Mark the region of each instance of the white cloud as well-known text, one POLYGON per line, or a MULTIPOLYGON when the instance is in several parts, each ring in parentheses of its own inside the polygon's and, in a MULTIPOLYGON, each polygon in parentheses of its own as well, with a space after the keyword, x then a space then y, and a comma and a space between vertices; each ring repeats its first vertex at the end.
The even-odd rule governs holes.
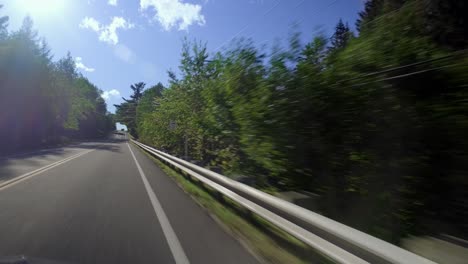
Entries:
POLYGON ((117 34, 117 30, 121 28, 122 29, 130 29, 134 27, 134 24, 130 23, 121 17, 113 17, 112 22, 108 25, 101 25, 98 21, 93 18, 85 17, 82 21, 79 26, 82 28, 90 29, 98 33, 100 41, 115 45, 119 43, 119 38, 117 34))
POLYGON ((86 72, 93 72, 96 70, 93 68, 88 67, 83 64, 82 59, 81 57, 75 57, 75 64, 77 68, 78 69, 82 70, 86 72))
POLYGON ((153 19, 159 22, 167 32, 174 27, 178 26, 178 30, 186 30, 191 25, 195 23, 199 25, 204 25, 206 21, 205 22, 205 17, 201 13, 201 5, 186 3, 184 3, 180 0, 140 0, 140 9, 143 11, 149 9, 154 9, 155 14, 153 19))
POLYGON ((97 20, 93 19, 95 18, 85 17, 81 22, 79 25, 80 28, 90 29, 97 32, 100 31, 100 24, 97 20))
POLYGON ((124 44, 117 44, 114 49, 114 54, 120 59, 125 62, 130 63, 134 63, 136 59, 136 56, 134 52, 124 44))
POLYGON ((115 97, 120 96, 120 92, 118 90, 114 89, 108 91, 104 91, 101 95, 102 98, 106 100, 110 99, 111 97, 115 97))
POLYGON ((117 6, 118 3, 117 2, 119 1, 115 0, 108 0, 108 4, 112 6, 117 6))
POLYGON ((116 45, 119 41, 117 33, 117 29, 121 28, 124 29, 130 29, 134 27, 134 25, 130 23, 127 22, 124 18, 120 17, 113 17, 113 19, 111 23, 102 30, 101 30, 99 38, 101 41, 116 45))

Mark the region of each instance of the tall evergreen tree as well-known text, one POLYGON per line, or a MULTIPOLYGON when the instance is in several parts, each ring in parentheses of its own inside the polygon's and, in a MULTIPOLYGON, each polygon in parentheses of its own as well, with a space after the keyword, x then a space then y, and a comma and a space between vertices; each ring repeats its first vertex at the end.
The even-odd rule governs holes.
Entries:
POLYGON ((382 9, 384 2, 384 0, 367 0, 365 3, 364 10, 359 12, 358 14, 359 18, 357 20, 355 24, 356 26, 356 30, 360 33, 365 27, 366 23, 374 19, 382 13, 382 9))
MULTIPOLYGON (((8 16, 0 16, 0 41, 5 39, 7 35, 7 30, 9 18, 8 16)), ((0 10, 4 7, 2 6, 4 5, 0 4, 0 10)))
POLYGON ((124 98, 122 99, 126 101, 127 102, 132 101, 138 104, 139 101, 143 95, 143 91, 146 85, 144 82, 140 82, 132 85, 130 87, 133 92, 132 96, 131 94, 130 97, 132 99, 128 100, 124 98))
POLYGON ((146 85, 144 82, 140 82, 131 85, 130 87, 133 92, 130 96, 130 99, 122 98, 125 102, 119 105, 114 105, 116 108, 116 117, 117 121, 122 123, 126 125, 129 131, 134 137, 138 137, 137 132, 137 108, 140 101, 143 95, 143 91, 146 85))
POLYGON ((425 28, 429 34, 433 37, 436 42, 444 46, 454 49, 465 49, 468 45, 468 4, 462 0, 427 0, 425 7, 425 21, 426 25, 425 28))
POLYGON ((333 52, 334 51, 340 50, 346 47, 352 35, 352 34, 347 23, 345 25, 342 20, 341 18, 335 27, 335 31, 330 41, 331 45, 329 49, 329 50, 333 52))

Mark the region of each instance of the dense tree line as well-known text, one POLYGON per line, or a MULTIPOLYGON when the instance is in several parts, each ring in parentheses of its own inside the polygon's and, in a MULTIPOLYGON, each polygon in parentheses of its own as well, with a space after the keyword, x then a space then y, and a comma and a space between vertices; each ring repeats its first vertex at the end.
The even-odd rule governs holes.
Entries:
POLYGON ((2 16, 0 21, 0 152, 8 152, 23 148, 29 148, 60 143, 75 138, 89 138, 103 136, 115 127, 112 116, 107 113, 105 101, 100 97, 101 91, 87 79, 77 72, 74 59, 69 54, 64 58, 54 62, 50 51, 44 39, 40 39, 34 30, 32 21, 29 17, 25 18, 22 27, 17 31, 9 32, 7 28, 8 17, 2 16))
POLYGON ((369 0, 357 21, 358 32, 353 34, 347 25, 340 20, 332 39, 319 35, 308 43, 301 43, 300 33, 290 34, 288 49, 274 46, 270 53, 258 48, 251 40, 239 39, 227 49, 209 58, 205 44, 184 42, 179 76, 169 71, 170 83, 166 90, 160 84, 145 91, 134 89, 135 95, 120 106, 131 110, 118 113, 120 119, 130 118, 131 132, 142 141, 183 157, 187 145, 190 158, 205 166, 218 169, 228 176, 248 175, 257 187, 272 190, 306 190, 320 194, 320 210, 323 214, 394 243, 409 234, 449 233, 467 238, 468 175, 468 59, 464 50, 467 46, 466 5, 459 1, 423 0, 369 0))

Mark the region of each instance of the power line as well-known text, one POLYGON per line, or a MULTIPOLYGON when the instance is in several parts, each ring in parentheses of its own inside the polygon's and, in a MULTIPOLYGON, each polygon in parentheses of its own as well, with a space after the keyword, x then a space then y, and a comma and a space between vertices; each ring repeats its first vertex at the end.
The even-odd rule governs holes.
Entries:
MULTIPOLYGON (((215 52, 217 51, 227 43, 231 41, 238 36, 248 28, 253 22, 251 22, 247 24, 239 31, 230 38, 217 47, 214 51, 215 52)), ((272 7, 265 12, 259 17, 257 17, 257 19, 263 17, 267 15, 280 4, 281 0, 278 0, 272 7)), ((328 4, 325 8, 326 9, 327 9, 338 2, 340 0, 334 0, 328 4)), ((295 9, 299 7, 306 2, 305 0, 301 0, 299 3, 294 6, 294 10, 295 9)), ((320 10, 316 9, 318 10, 313 11, 309 14, 308 15, 314 14, 319 12, 320 10)), ((306 18, 303 18, 296 23, 299 24, 306 18)), ((262 41, 265 42, 267 41, 262 41)))
POLYGON ((397 79, 399 79, 411 76, 428 72, 442 69, 456 66, 458 65, 456 62, 455 64, 447 65, 439 67, 417 71, 399 75, 381 79, 363 83, 352 85, 347 87, 354 87, 366 85, 372 83, 387 81, 397 79))
MULTIPOLYGON (((251 23, 246 24, 242 29, 231 37, 231 38, 224 42, 219 46, 215 49, 215 53, 218 50, 227 43, 231 41, 240 34, 248 28, 253 22, 249 22, 251 23)), ((258 18, 257 16, 255 20, 259 20, 258 19, 263 17, 267 15, 280 4, 281 0, 278 0, 274 5, 265 12, 259 17, 258 18)))
MULTIPOLYGON (((331 2, 324 8, 327 9, 338 2, 340 0, 335 0, 331 2)), ((300 6, 305 3, 305 0, 303 0, 294 6, 294 9, 298 8, 300 6)), ((313 14, 317 13, 321 10, 317 9, 308 14, 309 16, 313 14)), ((296 22, 294 23, 298 25, 306 18, 301 18, 298 22, 296 22)), ((258 46, 259 45, 262 44, 269 41, 270 40, 266 40, 259 42, 258 46)), ((314 34, 320 30, 321 29, 316 29, 318 30, 314 30, 314 34)), ((233 39, 235 37, 234 35, 233 39)), ((273 54, 272 54, 270 55, 275 55, 273 54)), ((237 33, 236 35, 238 35, 237 33)), ((232 38, 231 39, 232 41, 232 38)), ((223 44, 224 46, 224 43, 223 44)), ((218 48, 219 50, 219 47, 218 48)))
POLYGON ((361 26, 361 28, 366 25, 370 23, 376 22, 383 18, 384 18, 393 14, 399 11, 403 8, 409 6, 410 6, 416 3, 418 1, 414 1, 408 4, 406 3, 404 4, 400 7, 394 10, 383 15, 381 15, 369 21, 365 22, 359 26, 361 26))
MULTIPOLYGON (((340 0, 335 0, 331 2, 324 8, 324 10, 327 9, 338 2, 340 0)), ((308 16, 318 13, 319 10, 315 10, 308 14, 308 16)), ((303 17, 302 19, 298 21, 298 24, 302 22, 305 18, 303 17)), ((301 3, 302 4, 304 1, 301 2, 301 3)))
POLYGON ((364 78, 382 74, 408 68, 425 64, 442 60, 450 58, 457 56, 466 52, 468 50, 460 50, 448 55, 440 57, 418 62, 405 65, 382 70, 380 71, 365 74, 355 77, 339 81, 337 84, 344 82, 356 80, 364 78))

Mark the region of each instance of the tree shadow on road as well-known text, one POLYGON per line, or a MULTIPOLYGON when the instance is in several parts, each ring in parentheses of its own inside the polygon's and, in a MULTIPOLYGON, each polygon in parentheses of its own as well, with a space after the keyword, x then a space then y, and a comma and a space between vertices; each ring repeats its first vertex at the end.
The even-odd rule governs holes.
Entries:
POLYGON ((16 153, 8 156, 0 157, 0 183, 23 174, 34 170, 65 158, 72 156, 81 152, 80 149, 85 150, 95 149, 108 151, 116 153, 121 153, 121 148, 120 144, 128 141, 124 139, 102 139, 100 140, 84 141, 67 145, 62 147, 49 148, 33 151, 16 153), (23 170, 18 170, 18 167, 26 168, 23 170))

